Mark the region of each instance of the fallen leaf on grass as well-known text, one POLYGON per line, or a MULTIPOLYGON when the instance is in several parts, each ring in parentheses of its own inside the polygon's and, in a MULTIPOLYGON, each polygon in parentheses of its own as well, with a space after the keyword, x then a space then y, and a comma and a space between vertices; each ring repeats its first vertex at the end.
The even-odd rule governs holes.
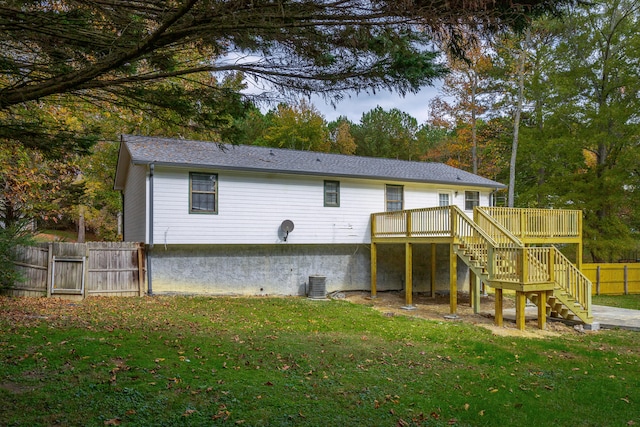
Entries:
POLYGON ((196 410, 190 409, 186 410, 182 415, 183 417, 187 417, 191 415, 196 412, 196 410))
POLYGON ((626 397, 622 398, 619 399, 629 404, 630 402, 628 398, 626 397))
POLYGON ((121 424, 121 420, 118 418, 112 418, 114 419, 106 420, 104 423, 105 426, 116 426, 121 424))
POLYGON ((464 404, 464 408, 467 412, 469 409, 470 405, 467 403, 464 404))

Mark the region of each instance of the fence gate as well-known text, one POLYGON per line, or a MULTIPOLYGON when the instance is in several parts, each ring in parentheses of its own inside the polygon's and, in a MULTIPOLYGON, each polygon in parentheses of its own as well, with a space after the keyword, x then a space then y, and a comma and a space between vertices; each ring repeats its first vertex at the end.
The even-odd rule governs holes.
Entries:
POLYGON ((85 283, 86 261, 86 257, 63 257, 53 256, 51 272, 51 294, 64 294, 83 295, 85 283))

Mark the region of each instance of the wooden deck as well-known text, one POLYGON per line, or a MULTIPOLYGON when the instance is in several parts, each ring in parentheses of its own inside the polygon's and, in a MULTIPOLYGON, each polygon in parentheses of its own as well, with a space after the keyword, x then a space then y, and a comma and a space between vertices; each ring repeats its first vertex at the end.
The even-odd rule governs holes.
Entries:
MULTIPOLYGON (((495 208, 476 207, 473 220, 455 206, 442 207, 375 213, 371 215, 371 286, 372 296, 376 295, 377 277, 377 244, 405 244, 405 283, 407 308, 412 307, 412 244, 450 244, 450 299, 451 314, 455 314, 457 307, 456 295, 457 291, 456 264, 459 257, 471 270, 471 293, 475 308, 479 307, 480 283, 496 288, 496 323, 502 324, 502 289, 510 289, 516 292, 517 327, 524 327, 524 305, 527 297, 539 305, 539 326, 543 328, 546 314, 568 317, 574 316, 589 324, 591 320, 591 282, 551 244, 556 243, 574 243, 578 245, 578 261, 582 253, 582 215, 580 211, 562 210, 495 208)), ((432 250, 431 266, 435 271, 435 251, 432 250)), ((435 288, 433 274, 431 287, 433 295, 435 288)))

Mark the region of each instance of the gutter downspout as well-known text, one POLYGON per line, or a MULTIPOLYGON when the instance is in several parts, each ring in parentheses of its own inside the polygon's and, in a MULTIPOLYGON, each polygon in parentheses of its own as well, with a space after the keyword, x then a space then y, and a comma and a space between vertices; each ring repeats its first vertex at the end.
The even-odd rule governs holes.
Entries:
POLYGON ((146 252, 147 260, 147 271, 148 295, 153 295, 152 286, 152 276, 151 253, 153 249, 154 245, 153 238, 153 216, 154 208, 153 210, 154 190, 153 184, 154 168, 154 163, 149 163, 149 207, 148 211, 149 225, 149 240, 148 247, 146 252))

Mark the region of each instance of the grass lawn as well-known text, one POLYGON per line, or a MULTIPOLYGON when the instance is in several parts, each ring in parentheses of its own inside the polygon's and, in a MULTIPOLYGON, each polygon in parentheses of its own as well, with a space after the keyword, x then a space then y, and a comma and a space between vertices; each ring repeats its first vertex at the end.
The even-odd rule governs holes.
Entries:
POLYGON ((56 299, 0 298, 0 425, 13 426, 59 425, 188 426, 213 425, 276 426, 617 426, 640 425, 640 333, 627 331, 569 332, 556 337, 532 338, 493 335, 489 330, 463 322, 436 321, 402 316, 387 316, 367 306, 343 301, 314 302, 303 298, 212 298, 198 297, 92 298, 76 304, 56 299))
POLYGON ((640 310, 640 294, 634 294, 630 295, 594 295, 592 298, 592 303, 598 305, 602 305, 614 307, 631 309, 640 310))

